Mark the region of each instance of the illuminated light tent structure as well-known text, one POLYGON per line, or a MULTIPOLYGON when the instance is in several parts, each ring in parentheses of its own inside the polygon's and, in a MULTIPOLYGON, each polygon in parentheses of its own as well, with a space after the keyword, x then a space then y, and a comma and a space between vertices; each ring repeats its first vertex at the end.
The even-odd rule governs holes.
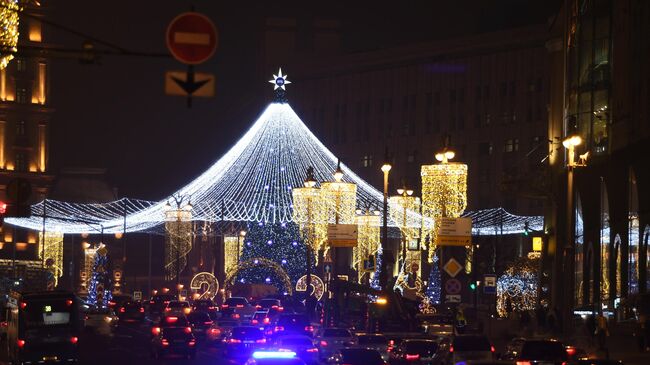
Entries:
MULTIPOLYGON (((175 197, 189 197, 191 205, 191 220, 211 222, 227 221, 277 223, 291 222, 293 218, 292 195, 293 188, 302 187, 308 167, 313 167, 315 181, 330 181, 332 174, 337 168, 338 159, 305 125, 288 103, 281 100, 269 105, 251 127, 234 145, 231 149, 205 172, 170 196, 157 202, 125 198, 112 202, 100 204, 81 204, 50 200, 46 200, 32 206, 30 218, 8 218, 4 221, 12 225, 39 231, 49 231, 70 234, 90 233, 159 232, 165 223, 166 206, 175 197)), ((527 221, 530 229, 542 230, 543 217, 526 217, 514 216, 496 209, 466 213, 490 224, 495 220, 493 212, 497 212, 502 219, 502 234, 521 233, 527 221)), ((383 203, 383 194, 358 176, 342 162, 340 167, 343 172, 343 182, 356 184, 356 203, 358 208, 381 207, 383 203)), ((423 219, 417 211, 407 211, 408 221, 423 221, 425 226, 430 227, 434 224, 430 219, 423 219)), ((493 227, 474 223, 474 233, 494 235, 493 227)), ((394 227, 400 226, 389 217, 389 225, 394 227)))

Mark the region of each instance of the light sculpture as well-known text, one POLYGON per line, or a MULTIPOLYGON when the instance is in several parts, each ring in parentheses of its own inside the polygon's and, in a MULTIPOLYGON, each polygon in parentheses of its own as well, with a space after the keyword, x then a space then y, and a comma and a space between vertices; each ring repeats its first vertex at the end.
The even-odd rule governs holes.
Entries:
POLYGON ((538 272, 539 260, 535 259, 523 258, 511 264, 499 278, 497 281, 497 299, 496 308, 499 316, 504 317, 514 311, 518 312, 534 310, 536 306, 538 289, 538 272))
POLYGON ((243 250, 243 245, 240 241, 239 236, 224 236, 224 273, 229 271, 238 264, 240 258, 243 250))
POLYGON ((17 48, 19 33, 19 13, 21 10, 18 0, 0 0, 0 45, 2 49, 0 52, 0 69, 6 68, 9 62, 14 58, 14 54, 17 52, 17 48))
POLYGON ((409 214, 412 212, 419 212, 421 203, 420 198, 413 196, 413 191, 405 189, 398 189, 398 195, 390 197, 390 216, 400 229, 401 237, 400 247, 401 263, 401 267, 400 272, 405 272, 410 265, 411 260, 420 263, 420 254, 419 250, 408 250, 408 246, 411 241, 419 239, 422 222, 422 218, 415 214, 409 214))
MULTIPOLYGON (((319 301, 323 297, 325 290, 325 285, 322 279, 318 276, 312 274, 310 280, 310 285, 312 288, 314 297, 319 301)), ((307 275, 303 275, 302 277, 297 280, 295 288, 296 292, 307 292, 307 275)))
POLYGON ((192 246, 192 205, 184 201, 185 199, 181 197, 174 197, 175 208, 172 206, 170 201, 167 205, 165 213, 165 264, 166 280, 171 280, 176 279, 177 285, 179 282, 180 274, 187 264, 187 256, 191 250, 192 246))
POLYGON ((54 285, 56 288, 57 281, 63 274, 63 234, 58 232, 40 232, 39 235, 39 242, 42 242, 39 246, 39 257, 42 261, 46 269, 51 271, 54 277, 54 285))
MULTIPOLYGON (((298 224, 300 230, 300 234, 307 246, 313 253, 317 253, 324 248, 324 244, 327 239, 327 212, 325 206, 321 189, 315 186, 315 180, 306 180, 310 182, 303 183, 304 187, 292 188, 293 210, 293 221, 298 224)), ((316 261, 319 256, 316 255, 316 261)))
MULTIPOLYGON (((340 167, 340 161, 334 175, 335 181, 329 181, 321 183, 321 192, 323 208, 327 217, 328 223, 343 224, 355 224, 357 196, 357 187, 354 183, 344 182, 343 179, 344 175, 340 167)), ((329 249, 327 246, 325 255, 329 249)))
MULTIPOLYGON (((377 259, 380 246, 380 235, 381 217, 379 212, 372 213, 367 210, 365 214, 360 214, 356 216, 356 223, 358 226, 358 242, 357 246, 353 248, 353 265, 359 274, 359 282, 362 282, 363 276, 361 273, 363 272, 363 260, 367 259, 369 256, 373 256, 377 259)), ((375 261, 375 265, 378 265, 377 260, 375 261)), ((356 212, 361 213, 361 211, 356 212)))

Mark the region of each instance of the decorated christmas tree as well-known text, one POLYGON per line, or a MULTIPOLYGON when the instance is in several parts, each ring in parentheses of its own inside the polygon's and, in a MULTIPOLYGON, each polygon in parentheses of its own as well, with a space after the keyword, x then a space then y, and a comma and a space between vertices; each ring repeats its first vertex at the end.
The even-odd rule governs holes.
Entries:
POLYGON ((112 298, 112 282, 111 277, 110 262, 107 249, 104 247, 100 247, 96 252, 86 302, 89 305, 99 307, 107 307, 109 302, 112 298))
POLYGON ((432 262, 430 274, 427 286, 425 293, 425 302, 428 302, 428 304, 439 304, 441 297, 441 274, 439 264, 439 259, 437 254, 435 254, 432 262))
MULTIPOLYGON (((298 226, 293 223, 266 224, 261 222, 257 223, 253 222, 248 224, 248 230, 243 248, 241 262, 258 258, 267 259, 277 263, 288 275, 293 285, 302 276, 306 273, 305 245, 300 237, 298 226)), ((281 291, 287 289, 282 287, 282 283, 277 272, 266 265, 256 265, 252 267, 241 270, 236 280, 240 283, 256 283, 274 285, 281 291)))

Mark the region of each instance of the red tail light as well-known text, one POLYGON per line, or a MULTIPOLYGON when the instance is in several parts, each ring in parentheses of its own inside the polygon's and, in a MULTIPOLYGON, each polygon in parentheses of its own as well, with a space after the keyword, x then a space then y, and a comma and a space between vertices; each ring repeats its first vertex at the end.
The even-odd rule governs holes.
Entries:
POLYGON ((313 353, 319 352, 318 351, 318 349, 316 348, 309 348, 311 349, 307 349, 306 352, 313 353))
POLYGON ((178 319, 178 317, 174 316, 170 316, 166 317, 166 322, 169 323, 175 323, 178 319))
POLYGON ((23 348, 25 346, 26 342, 25 340, 19 339, 18 341, 17 339, 17 344, 19 348, 23 348))
MULTIPOLYGON (((516 365, 531 365, 533 364, 529 361, 516 361, 516 365)), ((562 364, 565 365, 565 363, 562 364)))
POLYGON ((224 310, 225 309, 229 308, 229 305, 228 304, 224 304, 221 306, 224 310))
POLYGON ((188 343, 189 346, 194 346, 196 345, 196 341, 194 340, 190 340, 188 343))
POLYGON ((279 309, 279 306, 278 305, 274 305, 270 308, 277 310, 279 309))
POLYGON ((281 306, 276 310, 281 311, 283 311, 285 309, 281 306))
POLYGON ((164 339, 162 341, 162 345, 165 346, 169 346, 169 344, 168 340, 164 339))
POLYGON ((161 328, 159 327, 153 327, 152 329, 152 333, 154 336, 158 336, 161 332, 161 328))
POLYGON ((228 342, 231 343, 241 343, 242 341, 238 339, 231 338, 228 342))
POLYGON ((266 342, 266 339, 262 338, 264 339, 260 339, 256 340, 256 343, 263 344, 267 343, 266 342))
POLYGON ((571 356, 575 355, 577 351, 576 350, 574 347, 568 347, 567 346, 566 351, 569 356, 571 356))
POLYGON ((67 306, 71 306, 73 304, 73 300, 72 299, 68 299, 67 301, 66 299, 66 304, 67 306))
POLYGON ((421 359, 419 354, 406 354, 405 357, 406 360, 409 361, 413 361, 421 359))
POLYGON ((114 301, 109 301, 108 303, 109 307, 110 305, 111 307, 116 305, 116 302, 114 301))
POLYGON ((192 331, 191 327, 185 327, 184 330, 184 332, 188 334, 192 332, 192 331))
POLYGON ((212 325, 213 323, 213 321, 206 321, 205 320, 204 325, 212 325))
POLYGON ((305 327, 305 331, 312 332, 314 331, 314 327, 310 325, 305 327))
POLYGON ((262 308, 261 305, 256 305, 256 309, 258 310, 262 308))
POLYGON ((125 313, 125 308, 123 307, 122 308, 121 307, 119 311, 121 312, 119 313, 125 313))
POLYGON ((235 313, 230 316, 234 319, 240 319, 241 316, 239 315, 241 314, 235 313))
POLYGON ((72 337, 71 336, 70 341, 73 344, 77 344, 79 339, 77 338, 79 337, 72 337))
POLYGON ((154 303, 155 305, 155 301, 153 300, 152 299, 149 303, 153 305, 154 303))
POLYGON ((270 318, 266 317, 263 319, 263 323, 265 324, 269 324, 270 322, 270 318))
POLYGON ((324 340, 321 340, 320 342, 320 346, 323 347, 324 347, 328 346, 328 342, 324 340))
POLYGON ((213 328, 209 330, 209 332, 211 335, 215 335, 216 336, 221 334, 221 331, 219 329, 213 328))
POLYGON ((208 306, 208 310, 213 310, 216 308, 214 306, 210 306, 209 308, 208 306))
POLYGON ((143 307, 142 306, 139 310, 140 313, 144 313, 145 311, 143 307))
POLYGON ((235 308, 242 308, 245 306, 241 304, 239 304, 235 306, 237 307, 235 308))
POLYGON ((258 324, 260 322, 256 319, 254 319, 250 321, 252 322, 250 323, 254 324, 258 324))
POLYGON ((162 302, 166 305, 170 303, 170 301, 168 300, 166 300, 162 302))
POLYGON ((494 346, 491 346, 490 348, 491 352, 493 352, 494 354, 495 350, 494 346))
POLYGON ((8 322, 7 321, 3 321, 1 322, 0 323, 0 327, 6 327, 8 326, 8 322))
POLYGON ((21 302, 20 304, 20 308, 23 309, 25 309, 27 305, 27 303, 25 302, 21 302))
POLYGON ((171 308, 167 307, 165 309, 166 313, 167 312, 171 311, 171 308))
POLYGON ((454 352, 453 344, 451 347, 450 345, 449 352, 452 353, 454 352))
POLYGON ((274 331, 277 332, 284 331, 284 327, 282 326, 275 326, 274 331))

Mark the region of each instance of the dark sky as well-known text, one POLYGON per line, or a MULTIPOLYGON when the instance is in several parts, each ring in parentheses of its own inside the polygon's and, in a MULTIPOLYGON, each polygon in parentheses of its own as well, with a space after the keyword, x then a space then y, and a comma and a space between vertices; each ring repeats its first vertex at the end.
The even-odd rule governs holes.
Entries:
MULTIPOLYGON (((258 77, 257 69, 264 15, 308 17, 319 16, 336 17, 342 21, 344 45, 349 52, 528 24, 544 22, 557 6, 558 0, 485 0, 373 2, 351 1, 313 2, 309 1, 123 0, 107 1, 67 0, 53 3, 47 16, 52 21, 130 50, 157 53, 165 53, 164 33, 169 22, 176 14, 190 9, 191 5, 214 21, 220 32, 219 48, 212 59, 197 67, 197 71, 214 73, 216 77, 216 98, 196 99, 192 108, 188 109, 184 98, 164 95, 164 72, 168 70, 185 70, 184 66, 171 58, 104 56, 97 65, 82 65, 75 59, 56 58, 52 61, 51 102, 56 111, 52 121, 51 164, 55 173, 62 167, 107 167, 111 182, 120 190, 120 195, 155 200, 162 198, 188 182, 210 166, 245 132, 270 98, 271 88, 266 82, 271 76, 258 77)), ((50 28, 45 37, 59 47, 79 48, 84 38, 50 28)))

